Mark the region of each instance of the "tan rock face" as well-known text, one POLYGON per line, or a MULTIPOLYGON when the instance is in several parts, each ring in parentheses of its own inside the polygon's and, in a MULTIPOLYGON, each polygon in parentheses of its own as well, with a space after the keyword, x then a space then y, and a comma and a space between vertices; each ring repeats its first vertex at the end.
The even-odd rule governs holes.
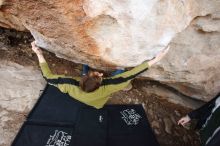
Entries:
POLYGON ((44 89, 45 83, 45 82, 39 71, 30 67, 25 67, 18 64, 6 61, 0 61, 0 77, 1 75, 0 82, 0 125, 0 145, 10 145, 10 143, 14 138, 15 135, 23 122, 24 118, 25 118, 23 114, 29 112, 32 108, 38 98, 40 94, 40 90, 44 89))
POLYGON ((20 31, 24 31, 28 30, 23 26, 22 22, 14 15, 9 12, 10 8, 9 6, 13 5, 12 4, 11 2, 4 0, 0 0, 0 26, 7 28, 12 28, 20 31))
POLYGON ((150 59, 167 46, 175 35, 187 27, 192 19, 201 13, 199 5, 199 1, 192 0, 186 1, 176 1, 170 0, 166 1, 148 0, 127 1, 115 0, 105 0, 101 1, 91 0, 63 1, 59 0, 53 1, 39 1, 29 0, 28 2, 25 0, 15 0, 14 4, 10 7, 8 11, 19 19, 27 29, 31 31, 36 40, 38 45, 55 53, 59 56, 76 62, 85 63, 95 67, 107 67, 112 65, 123 66, 134 66, 139 64, 145 60, 150 59))
POLYGON ((176 36, 172 41, 171 45, 171 49, 168 55, 160 62, 143 75, 154 80, 157 80, 166 84, 180 91, 186 95, 193 97, 200 100, 208 101, 218 93, 220 92, 220 43, 220 32, 217 27, 220 20, 213 20, 210 16, 206 17, 199 17, 193 21, 191 26, 176 36), (214 24, 213 21, 217 21, 214 24))
POLYGON ((16 29, 20 31, 27 31, 27 30, 19 20, 18 18, 13 15, 9 15, 5 13, 0 11, 0 26, 7 28, 11 28, 16 29))
POLYGON ((40 71, 36 70, 31 67, 25 67, 15 63, 5 61, 1 61, 0 64, 0 77, 1 75, 0 82, 0 87, 1 85, 0 92, 0 97, 1 101, 0 106, 3 108, 10 110, 14 110, 22 112, 26 109, 31 109, 32 106, 35 99, 36 100, 39 96, 39 91, 44 87, 45 83, 40 71))
POLYGON ((100 1, 96 0, 80 0, 68 1, 58 0, 54 1, 48 0, 13 0, 13 3, 7 3, 7 7, 1 8, 1 13, 5 14, 0 17, 0 25, 7 27, 6 24, 10 27, 14 28, 17 26, 25 26, 32 34, 36 40, 38 45, 54 53, 58 56, 75 62, 86 63, 93 67, 107 69, 117 66, 134 66, 139 64, 145 60, 150 59, 172 42, 171 49, 167 57, 160 63, 149 71, 146 76, 150 78, 167 84, 184 93, 197 99, 208 100, 219 91, 219 50, 220 46, 219 41, 219 15, 220 0, 181 0, 177 1, 173 0, 104 0, 100 1), (12 26, 9 22, 14 22, 12 26))

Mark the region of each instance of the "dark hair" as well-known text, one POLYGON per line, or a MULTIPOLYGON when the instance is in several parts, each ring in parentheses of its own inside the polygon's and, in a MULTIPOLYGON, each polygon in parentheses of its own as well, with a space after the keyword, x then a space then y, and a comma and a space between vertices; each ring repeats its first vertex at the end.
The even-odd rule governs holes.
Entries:
POLYGON ((86 75, 82 77, 80 81, 80 86, 82 90, 86 92, 90 92, 94 91, 100 87, 101 83, 101 77, 97 76, 92 76, 86 75))

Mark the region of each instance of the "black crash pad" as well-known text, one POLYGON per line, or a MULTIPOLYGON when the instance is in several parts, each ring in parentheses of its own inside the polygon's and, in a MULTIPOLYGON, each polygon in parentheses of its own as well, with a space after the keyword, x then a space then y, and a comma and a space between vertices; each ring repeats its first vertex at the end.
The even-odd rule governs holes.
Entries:
POLYGON ((56 87, 49 85, 47 86, 21 128, 11 146, 159 146, 159 145, 151 128, 148 121, 143 108, 141 105, 107 105, 101 109, 98 110, 77 101, 72 98, 67 94, 61 93, 56 87))

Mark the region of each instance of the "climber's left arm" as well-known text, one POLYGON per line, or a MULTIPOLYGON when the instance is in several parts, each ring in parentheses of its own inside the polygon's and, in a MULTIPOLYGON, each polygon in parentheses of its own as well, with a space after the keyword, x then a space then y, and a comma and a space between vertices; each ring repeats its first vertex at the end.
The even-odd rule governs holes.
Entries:
POLYGON ((59 84, 61 83, 59 82, 63 82, 64 79, 68 79, 69 80, 73 77, 68 77, 64 75, 53 74, 48 65, 43 55, 42 50, 38 47, 36 46, 35 42, 32 42, 31 45, 32 45, 32 49, 36 54, 38 58, 40 66, 43 76, 47 81, 49 83, 54 85, 59 84))
POLYGON ((43 75, 47 80, 50 79, 58 79, 60 77, 64 77, 64 75, 57 75, 52 73, 43 55, 42 50, 38 47, 36 46, 35 42, 32 42, 31 45, 32 45, 32 49, 36 54, 38 58, 41 69, 43 75))

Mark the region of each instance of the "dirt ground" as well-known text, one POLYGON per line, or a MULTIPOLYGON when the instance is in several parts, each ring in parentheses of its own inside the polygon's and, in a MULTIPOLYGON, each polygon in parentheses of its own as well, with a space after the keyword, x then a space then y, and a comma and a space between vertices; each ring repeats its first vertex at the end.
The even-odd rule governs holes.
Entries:
MULTIPOLYGON (((159 97, 154 94, 146 94, 144 87, 149 86, 155 86, 154 83, 146 80, 135 79, 132 83, 133 87, 130 91, 121 91, 112 95, 109 100, 108 104, 142 104, 145 109, 148 118, 159 142, 161 146, 200 146, 199 138, 198 134, 192 130, 188 130, 176 124, 177 120, 182 116, 189 112, 191 110, 179 105, 168 102, 164 97, 159 97)), ((36 55, 32 51, 30 45, 33 39, 30 33, 26 32, 17 32, 12 30, 4 29, 0 28, 0 60, 9 60, 20 64, 26 66, 33 66, 39 68, 37 59, 36 55)), ((64 74, 76 76, 76 75, 80 75, 81 65, 77 64, 55 57, 55 55, 51 53, 44 51, 44 55, 50 66, 53 72, 57 74, 64 74)), ((17 124, 21 124, 28 113, 15 113, 18 117, 16 121, 9 123, 8 128, 12 128, 17 124)))

